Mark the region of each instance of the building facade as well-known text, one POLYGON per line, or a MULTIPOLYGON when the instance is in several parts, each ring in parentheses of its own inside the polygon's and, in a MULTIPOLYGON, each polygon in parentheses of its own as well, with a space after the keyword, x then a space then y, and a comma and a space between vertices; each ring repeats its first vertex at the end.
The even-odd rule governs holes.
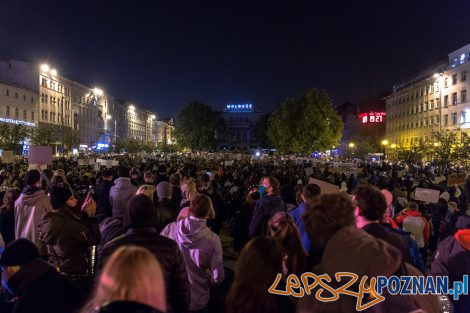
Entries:
POLYGON ((114 103, 114 111, 116 115, 116 139, 124 139, 129 138, 148 142, 152 142, 154 137, 154 128, 156 117, 154 113, 141 107, 122 100, 116 100, 114 103))
POLYGON ((470 71, 469 55, 470 51, 470 44, 469 44, 449 54, 446 59, 424 70, 408 80, 394 86, 392 94, 387 98, 386 107, 388 117, 386 125, 386 137, 391 144, 389 149, 399 145, 407 148, 417 144, 421 141, 428 142, 432 139, 432 133, 436 131, 459 128, 464 130, 470 128, 470 105, 467 94, 470 89, 468 78, 470 71))
POLYGON ((256 137, 256 128, 259 118, 265 114, 256 108, 251 104, 231 104, 226 106, 222 115, 225 121, 227 127, 227 131, 224 143, 220 147, 221 149, 236 150, 243 150, 256 149, 260 148, 259 143, 256 137))
POLYGON ((175 143, 174 140, 174 123, 172 118, 168 118, 166 119, 161 119, 156 122, 155 135, 154 141, 158 146, 158 144, 167 145, 172 145, 175 143))
POLYGON ((20 124, 30 128, 36 127, 38 122, 38 93, 32 90, 6 83, 0 82, 0 123, 20 124))

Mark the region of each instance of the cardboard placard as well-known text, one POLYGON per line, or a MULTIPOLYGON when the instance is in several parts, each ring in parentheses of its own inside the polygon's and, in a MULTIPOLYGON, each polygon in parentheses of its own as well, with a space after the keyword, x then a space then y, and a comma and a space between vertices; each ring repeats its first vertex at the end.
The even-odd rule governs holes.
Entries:
POLYGON ((435 183, 438 184, 447 180, 446 176, 436 176, 435 179, 435 183))
POLYGON ((309 184, 315 184, 319 186, 321 191, 321 194, 334 194, 339 192, 339 186, 326 182, 317 179, 311 178, 309 180, 309 184))
POLYGON ((448 175, 447 180, 447 185, 448 187, 452 186, 461 185, 465 185, 466 181, 467 175, 466 173, 462 173, 458 174, 454 174, 448 175))
POLYGON ((95 159, 93 158, 94 159, 89 159, 88 161, 88 165, 94 165, 95 163, 95 159))
MULTIPOLYGON (((28 167, 28 171, 31 170, 36 170, 38 169, 38 164, 29 164, 28 167)), ((46 169, 47 169, 47 165, 43 164, 45 165, 41 165, 39 168, 42 171, 46 169)))
POLYGON ((13 151, 2 151, 1 156, 3 164, 4 163, 8 163, 6 164, 13 163, 14 163, 14 156, 13 151))
POLYGON ((28 159, 28 163, 31 164, 43 164, 48 165, 52 164, 52 148, 48 146, 35 146, 33 145, 29 147, 28 159))
POLYGON ((422 188, 417 188, 416 187, 414 196, 415 200, 422 201, 430 203, 438 203, 440 192, 439 190, 428 189, 422 188))

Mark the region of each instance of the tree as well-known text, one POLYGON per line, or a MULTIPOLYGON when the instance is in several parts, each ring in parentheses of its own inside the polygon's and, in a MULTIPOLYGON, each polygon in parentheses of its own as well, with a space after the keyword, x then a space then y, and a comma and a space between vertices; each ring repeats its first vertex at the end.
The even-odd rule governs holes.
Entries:
POLYGON ((215 149, 217 145, 224 137, 226 129, 225 122, 220 111, 215 111, 209 106, 197 100, 195 100, 186 105, 179 113, 176 122, 175 136, 178 143, 181 147, 187 147, 193 150, 200 150, 215 149))
POLYGON ((435 156, 436 160, 441 164, 446 164, 450 162, 454 157, 455 149, 457 146, 462 133, 460 129, 451 130, 445 129, 447 130, 435 131, 432 133, 433 145, 433 149, 435 156))
POLYGON ((331 99, 324 90, 311 89, 296 99, 289 99, 280 104, 271 116, 269 120, 268 135, 269 139, 273 142, 274 146, 284 153, 292 152, 297 153, 309 154, 315 151, 323 151, 328 150, 337 145, 340 138, 343 127, 343 123, 341 118, 334 109, 331 99))
POLYGON ((25 126, 18 124, 0 123, 0 147, 5 150, 9 150, 16 151, 19 144, 21 144, 25 140, 28 135, 28 131, 25 126))
POLYGON ((81 140, 79 132, 70 128, 67 128, 64 130, 63 143, 65 150, 71 151, 73 148, 78 146, 79 145, 81 140))
POLYGON ((394 151, 395 155, 398 160, 402 160, 409 164, 415 164, 421 162, 424 157, 429 151, 429 146, 425 144, 424 140, 418 140, 420 141, 416 144, 410 147, 406 147, 402 145, 397 146, 394 151))
POLYGON ((31 136, 31 142, 33 145, 50 146, 56 143, 59 139, 59 135, 52 127, 48 126, 47 126, 42 125, 38 126, 32 131, 31 136))
POLYGON ((460 135, 461 135, 460 142, 455 148, 455 157, 461 162, 467 165, 470 160, 470 137, 467 133, 462 131, 460 135))

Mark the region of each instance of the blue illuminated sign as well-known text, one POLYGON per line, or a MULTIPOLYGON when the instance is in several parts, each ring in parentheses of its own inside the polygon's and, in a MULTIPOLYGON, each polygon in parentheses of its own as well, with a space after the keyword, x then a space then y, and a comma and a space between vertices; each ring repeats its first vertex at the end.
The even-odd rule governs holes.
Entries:
POLYGON ((18 120, 7 118, 0 118, 0 122, 4 122, 14 124, 24 125, 29 126, 36 126, 34 122, 29 122, 18 120))
POLYGON ((253 111, 254 110, 254 106, 251 104, 227 104, 226 107, 226 111, 243 112, 249 111, 253 111))

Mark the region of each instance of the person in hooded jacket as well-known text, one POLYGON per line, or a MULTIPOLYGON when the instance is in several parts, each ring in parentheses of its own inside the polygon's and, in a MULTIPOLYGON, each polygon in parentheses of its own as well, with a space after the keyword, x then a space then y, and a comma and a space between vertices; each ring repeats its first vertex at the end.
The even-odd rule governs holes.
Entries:
POLYGON ((129 199, 133 197, 136 193, 137 189, 131 182, 129 176, 129 172, 127 168, 121 167, 118 172, 119 177, 115 181, 115 185, 110 188, 110 192, 109 196, 112 207, 112 217, 122 217, 124 214, 129 199))
POLYGON ((38 249, 33 243, 26 239, 20 238, 10 243, 3 252, 0 258, 0 265, 2 268, 2 285, 14 296, 13 313, 71 313, 76 311, 80 305, 76 288, 64 277, 58 273, 55 269, 40 258, 38 249))
MULTIPOLYGON (((439 243, 438 249, 434 259, 431 264, 431 268, 428 273, 431 276, 449 276, 449 286, 453 286, 455 281, 463 281, 463 276, 470 274, 470 216, 462 215, 457 220, 456 225, 457 231, 453 236, 449 236, 439 243)), ((449 297, 453 303, 454 313, 466 312, 470 312, 470 295, 460 295, 459 300, 454 300, 453 297, 449 297)))
POLYGON ((88 197, 82 207, 80 217, 73 213, 78 201, 69 189, 56 186, 53 186, 50 191, 50 197, 52 205, 55 211, 47 213, 43 218, 38 227, 40 238, 48 247, 49 255, 49 262, 58 269, 59 272, 73 280, 85 296, 88 291, 88 284, 91 280, 92 270, 90 251, 91 246, 98 244, 100 241, 100 234, 97 222, 94 218, 96 208, 96 204, 91 197, 88 197))
POLYGON ((188 312, 190 299, 190 288, 184 261, 178 246, 174 241, 159 235, 156 222, 156 213, 151 199, 143 194, 132 197, 129 201, 125 213, 123 223, 125 233, 106 243, 98 256, 98 269, 103 268, 113 252, 122 246, 133 245, 148 249, 157 258, 161 264, 166 283, 167 308, 168 312, 188 312))
POLYGON ((210 295, 210 288, 211 284, 217 284, 222 282, 225 276, 223 264, 223 253, 220 238, 207 227, 206 222, 210 215, 212 204, 208 196, 198 194, 191 201, 189 211, 189 216, 181 220, 172 223, 166 226, 160 234, 166 237, 175 240, 182 252, 184 261, 188 272, 188 276, 191 288, 191 293, 190 312, 207 312, 207 308, 210 295))
POLYGON ((42 258, 47 258, 48 255, 46 245, 39 239, 38 232, 38 225, 44 215, 53 210, 49 197, 45 194, 44 190, 40 189, 41 181, 41 173, 37 170, 30 170, 25 176, 25 186, 22 193, 15 203, 14 214, 15 212, 15 238, 25 238, 33 242, 37 247, 42 258))

